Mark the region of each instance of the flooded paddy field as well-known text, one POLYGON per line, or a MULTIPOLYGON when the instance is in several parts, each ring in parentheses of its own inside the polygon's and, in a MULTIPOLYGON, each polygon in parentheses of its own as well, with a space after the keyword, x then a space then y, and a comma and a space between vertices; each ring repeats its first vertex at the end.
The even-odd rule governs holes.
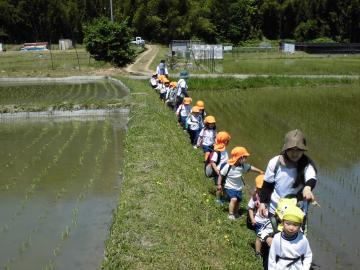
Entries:
POLYGON ((0 80, 0 113, 16 112, 23 111, 41 111, 64 110, 94 109, 103 108, 111 108, 123 106, 122 101, 128 93, 119 80, 101 79, 81 79, 81 77, 76 77, 73 79, 67 77, 71 79, 64 78, 65 82, 51 78, 46 78, 35 80, 31 80, 21 81, 21 79, 16 81, 7 80, 7 81, 0 80))
MULTIPOLYGON (((207 91, 198 89, 189 93, 194 101, 199 99, 204 100, 207 113, 216 117, 218 130, 226 130, 230 132, 232 139, 229 150, 236 145, 246 146, 251 155, 249 161, 256 166, 265 169, 268 161, 280 152, 283 142, 284 134, 291 129, 300 128, 306 135, 309 148, 308 155, 314 159, 318 167, 318 183, 314 193, 321 207, 310 206, 308 236, 314 255, 315 269, 359 269, 360 248, 357 241, 360 233, 360 209, 358 205, 360 198, 360 147, 359 143, 360 131, 360 91, 359 82, 349 84, 320 85, 308 87, 304 86, 251 88, 207 91)), ((254 181, 251 175, 246 178, 249 193, 254 181)))
POLYGON ((127 123, 128 111, 120 109, 121 100, 128 94, 126 90, 108 80, 47 84, 38 82, 30 85, 26 83, 0 83, 0 106, 2 110, 0 123, 0 269, 99 269, 103 258, 104 246, 112 219, 112 212, 118 200, 121 180, 121 167, 123 156, 123 140, 127 123), (70 112, 66 109, 83 109, 70 112), (86 110, 89 106, 92 110, 86 110))
POLYGON ((0 260, 2 269, 98 269, 103 256, 104 242, 107 236, 112 216, 112 210, 116 207, 121 177, 122 144, 126 119, 124 115, 108 117, 90 117, 78 119, 60 118, 41 120, 27 120, 1 121, 0 132, 0 146, 2 153, 0 160, 0 260))

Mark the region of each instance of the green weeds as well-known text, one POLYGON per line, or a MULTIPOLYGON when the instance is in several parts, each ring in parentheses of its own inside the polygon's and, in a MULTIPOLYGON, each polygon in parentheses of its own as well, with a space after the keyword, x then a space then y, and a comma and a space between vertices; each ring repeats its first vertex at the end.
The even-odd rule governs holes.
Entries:
POLYGON ((177 127, 175 115, 164 106, 158 99, 155 93, 147 86, 147 82, 123 80, 130 87, 133 93, 142 92, 147 88, 150 95, 131 95, 132 106, 128 131, 125 141, 125 149, 124 174, 119 205, 117 209, 106 246, 105 258, 103 264, 102 269, 168 269, 170 265, 174 269, 261 269, 261 263, 255 259, 251 245, 255 240, 255 235, 246 229, 245 220, 240 220, 233 223, 227 220, 227 208, 217 208, 214 202, 214 197, 208 191, 213 189, 212 183, 205 178, 202 169, 202 161, 203 155, 201 151, 192 149, 189 143, 187 135, 177 127))

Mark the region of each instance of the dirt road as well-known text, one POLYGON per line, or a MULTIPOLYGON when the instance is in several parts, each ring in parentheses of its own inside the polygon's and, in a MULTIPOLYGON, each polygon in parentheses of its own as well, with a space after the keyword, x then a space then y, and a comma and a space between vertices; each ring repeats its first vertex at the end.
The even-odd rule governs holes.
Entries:
POLYGON ((156 56, 159 50, 159 48, 155 45, 146 45, 147 50, 141 54, 139 55, 134 63, 126 67, 125 70, 127 72, 131 75, 144 76, 150 77, 153 71, 154 70, 150 70, 150 65, 156 56))

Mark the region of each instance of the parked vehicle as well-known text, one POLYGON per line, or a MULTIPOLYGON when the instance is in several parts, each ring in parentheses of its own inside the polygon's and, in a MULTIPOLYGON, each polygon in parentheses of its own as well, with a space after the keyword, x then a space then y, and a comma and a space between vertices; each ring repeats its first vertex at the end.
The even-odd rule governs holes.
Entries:
POLYGON ((145 45, 145 40, 144 40, 140 37, 136 37, 135 40, 131 41, 132 44, 137 44, 135 45, 141 46, 145 45))

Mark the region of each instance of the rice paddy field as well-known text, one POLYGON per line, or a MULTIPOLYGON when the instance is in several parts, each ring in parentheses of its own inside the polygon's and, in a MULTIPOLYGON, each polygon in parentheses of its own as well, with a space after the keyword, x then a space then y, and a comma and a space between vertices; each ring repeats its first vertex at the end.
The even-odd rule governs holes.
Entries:
POLYGON ((325 54, 317 55, 308 54, 301 52, 297 52, 293 54, 288 54, 277 52, 243 53, 224 53, 224 59, 218 62, 214 70, 218 72, 229 73, 258 74, 281 75, 360 75, 360 55, 329 55, 325 54))
POLYGON ((54 82, 48 83, 35 82, 31 83, 26 82, 22 83, 17 82, 13 83, 0 83, 0 112, 4 113, 8 112, 31 111, 67 110, 80 109, 112 108, 124 106, 124 97, 129 93, 118 85, 105 79, 104 80, 84 81, 76 81, 65 83, 54 82))
MULTIPOLYGON (((177 58, 177 68, 168 72, 176 74, 184 68, 190 70, 190 73, 206 73, 229 74, 287 75, 360 75, 360 54, 349 55, 345 54, 308 54, 298 51, 293 54, 288 54, 280 52, 276 50, 251 52, 244 47, 234 47, 232 51, 224 52, 222 60, 203 59, 186 63, 186 59, 182 58, 177 58)), ((165 48, 161 48, 158 56, 154 61, 151 67, 154 71, 161 58, 171 60, 166 56, 171 53, 165 48)))
MULTIPOLYGON (((105 114, 64 117, 11 117, 16 114, 2 114, 0 120, 0 251, 0 269, 99 269, 103 258, 105 242, 112 219, 112 211, 116 206, 119 194, 121 179, 121 169, 123 157, 123 142, 127 120, 127 113, 109 112, 105 114)), ((90 107, 113 108, 113 103, 119 103, 128 92, 106 80, 97 82, 61 84, 1 84, 0 89, 0 103, 2 108, 11 108, 16 111, 52 109, 86 108, 88 103, 90 107)))
POLYGON ((359 180, 360 176, 360 147, 358 141, 360 134, 360 85, 358 80, 353 81, 341 79, 337 80, 281 79, 272 78, 264 79, 252 79, 241 81, 229 78, 220 79, 193 79, 188 82, 192 90, 190 94, 194 101, 200 99, 205 101, 206 111, 216 117, 218 130, 226 130, 230 132, 232 139, 229 149, 237 145, 246 146, 251 155, 249 160, 253 165, 265 169, 268 161, 280 152, 283 142, 283 137, 286 132, 292 129, 299 128, 306 134, 309 148, 308 155, 314 159, 318 166, 318 182, 315 192, 316 198, 321 207, 311 207, 309 219, 309 230, 308 235, 314 255, 314 263, 322 269, 360 269, 359 263, 360 249, 356 240, 360 232, 358 224, 360 220, 360 212, 357 206, 360 198, 359 180))

